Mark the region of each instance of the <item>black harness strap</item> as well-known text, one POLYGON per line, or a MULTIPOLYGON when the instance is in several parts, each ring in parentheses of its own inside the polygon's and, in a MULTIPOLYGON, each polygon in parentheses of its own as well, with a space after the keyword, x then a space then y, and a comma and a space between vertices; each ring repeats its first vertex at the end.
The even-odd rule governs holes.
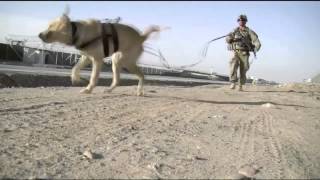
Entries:
POLYGON ((108 40, 110 35, 106 33, 105 26, 104 22, 102 25, 102 32, 103 36, 102 34, 103 40, 104 54, 106 58, 109 54, 109 45, 108 40))
POLYGON ((119 49, 119 44, 118 35, 113 24, 110 24, 112 33, 113 42, 114 48, 114 52, 117 52, 119 49))
POLYGON ((114 49, 112 53, 117 52, 119 49, 119 41, 117 32, 113 24, 111 23, 106 24, 109 25, 110 25, 111 30, 111 34, 108 34, 106 31, 105 23, 102 23, 102 35, 99 36, 87 42, 77 45, 77 42, 79 38, 77 35, 77 27, 76 22, 71 22, 72 32, 72 40, 71 45, 73 45, 78 49, 82 49, 89 45, 95 41, 101 38, 102 38, 104 53, 105 57, 107 57, 110 55, 109 48, 109 38, 112 37, 113 45, 114 49))
POLYGON ((103 39, 104 51, 105 57, 108 57, 110 55, 109 48, 109 38, 112 37, 113 45, 114 49, 112 53, 117 52, 119 49, 119 44, 118 35, 113 24, 111 23, 106 24, 109 25, 111 29, 111 34, 106 33, 106 30, 104 25, 104 23, 102 27, 103 39))
POLYGON ((76 35, 77 29, 76 22, 71 21, 72 33, 72 40, 71 44, 74 45, 75 45, 76 42, 78 38, 76 35))

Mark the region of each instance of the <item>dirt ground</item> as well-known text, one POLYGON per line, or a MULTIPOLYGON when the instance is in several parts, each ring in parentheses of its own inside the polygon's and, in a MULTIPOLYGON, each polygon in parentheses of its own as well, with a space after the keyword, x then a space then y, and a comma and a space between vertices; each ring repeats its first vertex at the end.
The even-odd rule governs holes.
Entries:
POLYGON ((91 95, 78 94, 82 87, 15 88, 0 89, 0 178, 140 178, 154 179, 161 178, 185 178, 200 179, 233 178, 240 168, 247 165, 258 170, 252 177, 268 179, 285 178, 303 179, 320 177, 320 86, 312 84, 288 84, 277 86, 245 86, 245 92, 232 91, 225 85, 208 85, 191 87, 173 86, 145 86, 145 97, 135 97, 136 86, 120 86, 112 93, 103 93, 104 87, 98 86, 91 95), (84 158, 83 152, 90 149, 93 159, 84 158))

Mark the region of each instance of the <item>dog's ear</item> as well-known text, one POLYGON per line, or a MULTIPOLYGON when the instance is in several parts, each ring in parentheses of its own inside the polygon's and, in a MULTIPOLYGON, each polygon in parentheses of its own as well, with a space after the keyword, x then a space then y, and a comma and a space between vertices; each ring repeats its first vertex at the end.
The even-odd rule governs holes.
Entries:
POLYGON ((63 16, 67 16, 68 17, 70 12, 70 8, 68 4, 65 6, 65 8, 63 14, 63 16))
POLYGON ((67 4, 64 10, 63 14, 61 18, 63 21, 70 21, 69 17, 68 16, 70 12, 70 8, 68 4, 67 4))

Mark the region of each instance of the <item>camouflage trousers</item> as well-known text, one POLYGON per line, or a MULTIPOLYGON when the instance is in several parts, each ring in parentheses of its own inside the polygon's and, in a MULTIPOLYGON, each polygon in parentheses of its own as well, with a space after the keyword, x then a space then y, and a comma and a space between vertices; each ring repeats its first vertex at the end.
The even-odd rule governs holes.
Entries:
POLYGON ((249 59, 250 53, 247 51, 234 50, 234 54, 230 62, 230 82, 232 82, 234 83, 238 81, 237 75, 238 69, 238 67, 240 71, 240 75, 239 82, 242 86, 243 85, 246 83, 246 73, 249 69, 250 64, 249 63, 249 59))

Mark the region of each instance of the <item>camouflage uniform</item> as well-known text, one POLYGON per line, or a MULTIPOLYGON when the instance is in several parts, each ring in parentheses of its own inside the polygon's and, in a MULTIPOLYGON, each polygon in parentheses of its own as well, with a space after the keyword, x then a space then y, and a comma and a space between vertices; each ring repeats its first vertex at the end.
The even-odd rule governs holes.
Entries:
MULTIPOLYGON (((250 63, 249 65, 249 61, 250 51, 255 51, 255 52, 259 51, 261 45, 257 35, 254 31, 249 28, 245 26, 242 30, 240 27, 235 28, 226 38, 226 42, 228 43, 228 49, 233 51, 233 56, 230 62, 230 82, 232 83, 236 83, 238 79, 237 78, 237 72, 239 66, 240 68, 240 77, 239 79, 240 87, 245 84, 246 80, 246 73, 249 69, 250 63), (241 40, 239 39, 244 38, 241 40)), ((247 19, 245 15, 240 15, 239 19, 245 19, 246 22, 248 20, 247 19)))

